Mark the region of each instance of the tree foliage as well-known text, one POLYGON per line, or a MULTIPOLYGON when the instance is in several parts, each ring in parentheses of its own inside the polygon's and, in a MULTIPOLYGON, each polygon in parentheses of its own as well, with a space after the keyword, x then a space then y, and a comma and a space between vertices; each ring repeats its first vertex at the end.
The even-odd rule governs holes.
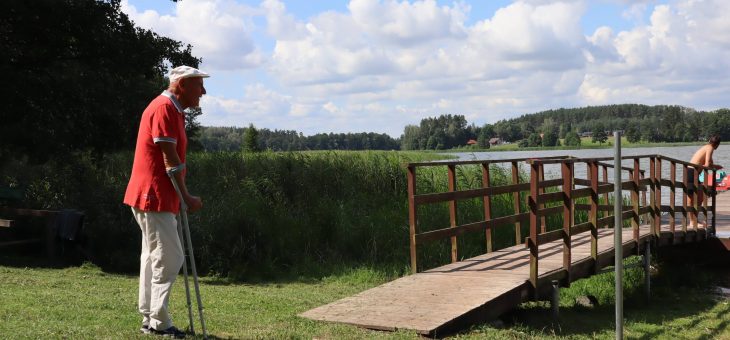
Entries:
POLYGON ((602 144, 606 142, 608 138, 608 136, 602 124, 598 123, 599 124, 596 124, 593 131, 592 132, 592 142, 597 142, 600 144, 602 144))
MULTIPOLYGON (((478 139, 480 130, 482 130, 474 125, 468 125, 465 116, 448 114, 446 115, 441 115, 435 118, 423 118, 418 126, 412 125, 405 126, 404 133, 401 137, 402 142, 401 147, 405 150, 430 149, 435 150, 449 149, 466 145, 469 139, 478 139)), ((492 136, 488 136, 487 141, 492 136)))
POLYGON ((29 156, 38 161, 78 150, 91 150, 98 155, 118 149, 132 149, 142 111, 146 106, 167 85, 164 76, 169 65, 186 65, 197 66, 200 60, 192 56, 190 46, 136 27, 120 9, 120 0, 40 0, 34 1, 10 0, 4 2, 0 18, 0 71, 5 76, 0 89, 6 99, 4 108, 0 113, 0 158, 29 156))
POLYGON ((567 146, 577 147, 581 145, 581 140, 577 132, 573 131, 568 131, 565 136, 564 143, 567 146))

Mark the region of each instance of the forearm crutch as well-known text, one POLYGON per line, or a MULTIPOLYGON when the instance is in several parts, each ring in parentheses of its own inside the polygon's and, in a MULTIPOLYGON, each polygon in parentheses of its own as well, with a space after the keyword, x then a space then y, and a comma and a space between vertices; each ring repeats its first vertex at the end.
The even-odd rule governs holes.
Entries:
MULTIPOLYGON (((207 338, 207 333, 204 319, 203 308, 199 286, 198 277, 194 257, 194 253, 190 233, 187 215, 187 207, 174 174, 183 169, 177 168, 173 168, 167 171, 167 173, 171 180, 177 194, 180 200, 180 220, 178 224, 178 229, 184 229, 184 236, 180 235, 186 241, 183 247, 184 251, 187 244, 188 256, 192 271, 195 290, 200 320, 204 338, 207 338)), ((194 333, 192 311, 187 276, 187 267, 184 260, 183 268, 184 272, 187 298, 191 332, 194 333)))
POLYGON ((177 218, 177 225, 178 233, 181 244, 183 248, 183 252, 184 258, 183 265, 184 281, 188 313, 189 323, 189 329, 191 333, 195 333, 194 327, 192 307, 188 278, 187 261, 185 258, 187 257, 187 253, 185 250, 185 241, 183 235, 182 225, 181 218, 177 218))

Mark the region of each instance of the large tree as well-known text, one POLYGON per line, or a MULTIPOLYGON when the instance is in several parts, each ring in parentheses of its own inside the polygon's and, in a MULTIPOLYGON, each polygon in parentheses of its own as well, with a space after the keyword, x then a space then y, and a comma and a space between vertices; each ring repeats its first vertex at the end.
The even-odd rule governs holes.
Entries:
POLYGON ((248 128, 245 130, 243 140, 243 148, 242 148, 244 152, 256 152, 260 151, 258 143, 259 133, 253 124, 250 124, 248 128))
POLYGON ((6 99, 0 114, 0 159, 28 156, 38 161, 78 150, 92 150, 97 156, 109 151, 133 148, 140 116, 146 106, 166 85, 165 76, 169 65, 187 65, 197 67, 200 60, 192 56, 190 46, 136 27, 120 9, 120 0, 97 1, 93 0, 9 0, 4 2, 0 17, 0 72, 4 78, 0 85, 0 90, 6 99))
POLYGON ((594 126, 594 128, 592 134, 592 142, 597 142, 600 144, 602 144, 607 141, 608 137, 605 130, 604 126, 599 123, 594 126))

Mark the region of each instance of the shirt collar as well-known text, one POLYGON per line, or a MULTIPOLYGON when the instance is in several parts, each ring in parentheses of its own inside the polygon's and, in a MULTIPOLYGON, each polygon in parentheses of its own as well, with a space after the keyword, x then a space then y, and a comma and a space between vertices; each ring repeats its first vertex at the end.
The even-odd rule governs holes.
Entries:
POLYGON ((179 112, 179 113, 183 114, 184 110, 179 102, 175 96, 175 95, 170 92, 166 90, 164 91, 160 94, 170 99, 173 104, 179 112))

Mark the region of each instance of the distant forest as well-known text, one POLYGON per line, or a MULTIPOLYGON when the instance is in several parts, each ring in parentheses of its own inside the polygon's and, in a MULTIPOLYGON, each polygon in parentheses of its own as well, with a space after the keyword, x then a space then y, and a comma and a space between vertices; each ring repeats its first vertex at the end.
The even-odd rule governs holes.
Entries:
POLYGON ((228 127, 201 127, 193 144, 204 151, 233 151, 246 149, 244 145, 247 131, 254 132, 255 139, 249 139, 248 143, 255 143, 247 148, 253 150, 291 151, 298 150, 443 150, 473 145, 480 148, 490 148, 490 141, 516 143, 521 147, 570 145, 579 146, 581 142, 580 137, 588 135, 601 142, 613 131, 622 131, 630 142, 686 142, 703 141, 713 134, 719 134, 725 140, 730 140, 730 110, 700 111, 680 106, 623 104, 565 109, 564 108, 523 115, 519 117, 480 126, 469 124, 463 115, 445 115, 421 120, 420 125, 407 125, 402 135, 396 139, 386 134, 368 133, 324 133, 308 136, 293 130, 280 130, 228 127))
POLYGON ((501 142, 518 143, 519 147, 536 146, 558 146, 562 143, 566 145, 577 146, 581 143, 580 137, 588 135, 599 141, 605 141, 607 134, 617 130, 622 131, 630 142, 690 142, 706 140, 711 134, 720 134, 726 141, 730 136, 730 110, 722 109, 710 112, 699 111, 681 106, 623 104, 566 109, 564 108, 524 115, 520 117, 478 127, 467 124, 463 116, 444 116, 434 119, 430 118, 422 120, 419 126, 412 125, 406 126, 401 139, 402 148, 410 150, 435 149, 446 149, 465 145, 471 138, 477 142, 478 147, 489 148, 489 140, 497 139, 501 142))
POLYGON ((256 129, 253 125, 246 128, 232 127, 201 127, 198 133, 197 139, 193 144, 195 148, 207 151, 269 150, 276 151, 319 150, 396 150, 400 149, 399 141, 386 134, 368 133, 322 133, 309 136, 305 136, 300 132, 292 130, 284 130, 256 129), (256 139, 246 136, 251 132, 255 133, 256 139), (246 145, 246 143, 255 143, 255 145, 246 145))

